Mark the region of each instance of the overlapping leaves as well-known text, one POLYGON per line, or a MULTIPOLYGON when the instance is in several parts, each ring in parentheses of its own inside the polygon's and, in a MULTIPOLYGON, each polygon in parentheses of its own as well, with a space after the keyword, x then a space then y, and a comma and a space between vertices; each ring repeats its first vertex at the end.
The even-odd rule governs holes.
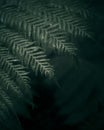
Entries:
POLYGON ((75 56, 77 48, 73 42, 69 39, 70 35, 77 36, 85 38, 86 37, 91 37, 89 31, 87 31, 89 27, 84 20, 75 14, 73 16, 73 8, 78 6, 73 4, 72 8, 68 9, 66 6, 62 6, 50 3, 45 5, 41 2, 36 0, 32 0, 28 1, 20 0, 17 5, 13 6, 9 6, 5 5, 0 8, 0 64, 0 117, 0 121, 2 129, 11 129, 21 130, 21 126, 18 120, 17 113, 27 112, 26 107, 26 103, 32 104, 32 98, 31 87, 30 83, 31 79, 29 76, 30 73, 37 75, 40 74, 45 77, 53 80, 55 76, 54 71, 54 67, 50 63, 50 59, 47 58, 47 49, 51 49, 54 52, 63 53, 67 53, 75 56))

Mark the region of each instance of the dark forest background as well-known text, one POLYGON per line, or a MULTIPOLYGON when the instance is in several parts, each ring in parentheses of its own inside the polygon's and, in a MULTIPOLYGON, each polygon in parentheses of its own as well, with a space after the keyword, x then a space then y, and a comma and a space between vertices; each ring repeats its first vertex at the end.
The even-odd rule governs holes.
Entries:
POLYGON ((34 98, 34 102, 36 106, 33 110, 30 106, 28 107, 30 114, 30 118, 23 117, 19 115, 20 120, 24 129, 33 130, 45 129, 46 130, 57 130, 55 129, 64 130, 74 130, 72 129, 81 130, 103 130, 104 128, 104 5, 103 0, 83 0, 87 3, 85 4, 90 3, 90 5, 94 8, 96 16, 93 20, 92 22, 94 27, 93 26, 93 31, 95 35, 95 41, 87 40, 83 42, 78 45, 79 51, 77 58, 73 57, 61 56, 53 56, 52 55, 51 60, 55 67, 56 73, 57 78, 59 85, 58 85, 54 82, 47 79, 44 79, 40 77, 37 77, 32 84, 33 86, 33 90, 37 93, 35 97, 34 98))

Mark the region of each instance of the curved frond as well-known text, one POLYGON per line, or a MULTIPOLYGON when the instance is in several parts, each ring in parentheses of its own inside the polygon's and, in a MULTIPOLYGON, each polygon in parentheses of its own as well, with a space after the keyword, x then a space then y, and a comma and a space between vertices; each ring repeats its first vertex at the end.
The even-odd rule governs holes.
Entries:
POLYGON ((0 71, 0 78, 1 88, 5 91, 9 93, 7 94, 10 94, 11 97, 14 97, 15 95, 15 100, 18 99, 21 101, 22 100, 26 101, 24 100, 26 100, 24 97, 23 93, 21 91, 19 86, 17 86, 13 80, 11 80, 7 74, 1 70, 0 71), (10 93, 8 92, 12 92, 10 93))
POLYGON ((79 17, 73 13, 66 10, 67 9, 61 8, 56 8, 56 7, 54 8, 50 6, 47 6, 46 10, 44 14, 45 18, 46 16, 48 20, 53 22, 54 23, 58 23, 60 29, 61 29, 68 32, 73 35, 76 36, 87 37, 91 38, 90 31, 88 30, 89 28, 89 23, 87 23, 87 20, 85 20, 80 17, 79 17))
POLYGON ((92 38, 92 34, 89 29, 89 22, 85 22, 88 20, 86 19, 84 21, 83 17, 80 17, 80 15, 76 16, 78 15, 73 11, 75 11, 74 7, 77 7, 76 12, 78 13, 77 9, 78 10, 79 8, 79 14, 80 14, 84 13, 82 14, 86 17, 88 12, 89 11, 84 11, 87 9, 82 9, 82 10, 81 12, 80 6, 79 6, 76 4, 80 2, 75 2, 69 6, 67 8, 66 4, 64 7, 58 4, 57 6, 56 2, 56 0, 54 4, 54 2, 52 2, 44 6, 43 5, 40 1, 40 3, 36 5, 37 4, 26 4, 26 3, 25 1, 22 7, 20 5, 20 9, 22 8, 28 11, 29 13, 31 8, 32 9, 31 12, 33 14, 37 14, 43 18, 47 20, 47 21, 52 23, 55 24, 57 23, 59 26, 59 28, 72 34, 75 36, 87 37, 92 38))
POLYGON ((34 46, 34 43, 33 42, 29 42, 29 41, 25 39, 17 33, 13 32, 8 29, 7 29, 3 26, 1 26, 0 29, 0 36, 1 34, 0 40, 6 44, 12 52, 15 55, 28 67, 32 69, 32 71, 34 71, 37 75, 39 72, 39 71, 44 75, 50 77, 48 78, 52 78, 54 76, 54 72, 53 68, 49 63, 49 59, 46 58, 46 56, 40 47, 34 46))
POLYGON ((17 11, 11 7, 8 7, 8 8, 1 10, 0 14, 1 18, 1 22, 6 24, 13 28, 13 27, 17 28, 17 29, 20 33, 22 29, 23 34, 29 38, 31 38, 34 40, 32 41, 37 40, 41 43, 41 47, 45 48, 46 50, 47 46, 54 50, 57 50, 59 52, 68 52, 70 54, 75 54, 76 48, 74 44, 68 41, 67 42, 67 37, 68 37, 66 32, 65 32, 60 29, 58 24, 52 24, 48 22, 40 17, 36 15, 31 16, 31 15, 21 12, 21 13, 17 11))
POLYGON ((25 96, 29 98, 26 99, 31 99, 32 101, 32 97, 30 88, 31 88, 29 84, 30 79, 28 75, 28 73, 23 65, 21 65, 19 60, 15 58, 10 54, 9 53, 8 49, 4 47, 0 47, 0 61, 1 65, 0 66, 4 71, 10 75, 13 80, 18 84, 16 85, 22 86, 20 87, 21 91, 25 94, 23 95, 27 95, 25 96))
POLYGON ((11 79, 9 75, 0 69, 0 81, 1 85, 0 89, 7 93, 10 98, 10 99, 12 102, 15 108, 15 111, 20 114, 20 113, 26 116, 27 114, 28 116, 28 112, 26 107, 26 103, 30 104, 32 101, 31 102, 27 96, 26 98, 21 90, 20 86, 17 86, 13 80, 11 79))

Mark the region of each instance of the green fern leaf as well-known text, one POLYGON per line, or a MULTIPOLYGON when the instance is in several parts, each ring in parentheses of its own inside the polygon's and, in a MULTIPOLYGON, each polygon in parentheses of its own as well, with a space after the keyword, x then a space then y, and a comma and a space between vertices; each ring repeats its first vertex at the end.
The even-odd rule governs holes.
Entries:
MULTIPOLYGON (((32 100, 30 87, 29 82, 30 78, 28 76, 28 72, 25 71, 25 67, 21 65, 20 66, 20 61, 12 56, 11 54, 10 56, 8 49, 4 48, 5 47, 0 47, 0 60, 1 64, 0 67, 11 76, 12 80, 13 78, 14 80, 17 84, 18 85, 22 87, 20 87, 21 91, 25 94, 23 95, 26 95, 27 99, 31 99, 32 100)), ((30 103, 30 100, 29 101, 30 103)))
POLYGON ((8 94, 14 105, 15 109, 16 112, 22 115, 28 116, 28 112, 26 108, 26 103, 30 104, 32 101, 29 100, 27 96, 27 99, 22 92, 20 87, 16 85, 14 81, 11 79, 10 79, 9 75, 1 70, 0 69, 1 74, 0 72, 0 81, 1 85, 0 89, 1 89, 8 94))
POLYGON ((32 16, 28 14, 21 12, 22 13, 16 12, 16 10, 10 7, 1 11, 0 15, 1 17, 1 22, 8 25, 13 28, 15 26, 20 33, 22 29, 23 34, 24 32, 25 37, 31 38, 31 36, 33 40, 37 40, 41 43, 41 47, 45 48, 46 50, 47 46, 53 49, 53 50, 57 50, 59 52, 67 52, 71 54, 75 54, 76 48, 74 44, 75 43, 71 43, 65 39, 67 39, 67 34, 58 28, 60 27, 56 25, 58 24, 53 25, 49 23, 44 19, 42 19, 36 15, 37 16, 32 16))
MULTIPOLYGON (((71 7, 67 8, 67 6, 63 7, 65 8, 56 5, 53 3, 50 4, 50 3, 44 6, 41 3, 41 1, 39 4, 35 4, 35 3, 31 5, 27 4, 24 2, 25 3, 23 8, 29 12, 30 12, 30 9, 32 9, 31 12, 33 14, 37 14, 48 21, 49 22, 55 24, 57 23, 59 26, 59 28, 72 34, 75 36, 87 37, 92 38, 92 34, 91 33, 89 29, 88 31, 89 25, 89 23, 84 20, 82 16, 82 18, 74 14, 76 13, 72 12, 74 11, 69 11, 71 7)), ((79 12, 84 12, 82 13, 85 15, 88 15, 85 13, 86 11, 84 9, 81 11, 80 10, 79 8, 79 12)), ((74 4, 71 4, 72 8, 71 10, 74 8, 73 5, 74 4)), ((76 6, 78 6, 78 9, 79 7, 76 2, 76 6)))
POLYGON ((47 7, 46 11, 44 14, 45 17, 47 17, 48 20, 54 22, 52 23, 57 23, 59 24, 59 28, 70 33, 75 36, 88 37, 92 38, 91 37, 90 32, 87 30, 89 27, 88 23, 83 19, 75 15, 74 16, 72 12, 69 12, 62 8, 55 8, 48 6, 50 7, 47 7), (46 15, 46 13, 48 14, 46 15), (48 12, 50 13, 48 13, 47 12, 48 12))
POLYGON ((5 91, 9 91, 7 92, 11 91, 10 95, 12 96, 12 94, 17 96, 14 98, 18 97, 16 98, 21 98, 21 101, 23 98, 25 102, 25 100, 24 96, 20 89, 20 87, 19 87, 15 84, 16 83, 12 81, 14 80, 11 80, 7 74, 1 71, 0 75, 0 79, 1 85, 4 87, 0 87, 5 91))
POLYGON ((7 29, 3 26, 1 26, 0 31, 0 36, 1 34, 0 40, 6 44, 7 44, 7 46, 11 49, 12 53, 18 57, 22 62, 23 60, 23 64, 24 64, 28 67, 30 67, 37 75, 39 71, 44 75, 50 77, 48 78, 52 78, 54 76, 54 72, 53 68, 49 63, 49 59, 46 58, 46 56, 40 47, 34 46, 34 43, 30 42, 22 37, 17 33, 15 33, 11 31, 8 29, 7 29))

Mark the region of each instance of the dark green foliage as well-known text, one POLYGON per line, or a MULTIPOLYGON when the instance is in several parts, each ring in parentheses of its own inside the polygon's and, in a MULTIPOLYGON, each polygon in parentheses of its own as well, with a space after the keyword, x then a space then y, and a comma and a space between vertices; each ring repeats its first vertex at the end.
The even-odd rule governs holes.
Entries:
MULTIPOLYGON (((75 36, 89 37, 93 37, 89 34, 92 32, 88 32, 89 26, 88 27, 89 23, 90 22, 85 22, 89 20, 88 19, 84 19, 84 18, 76 14, 79 12, 80 13, 84 13, 84 15, 87 15, 86 9, 80 9, 81 6, 79 2, 78 1, 72 2, 71 0, 70 6, 64 5, 66 6, 62 5, 57 4, 59 5, 57 5, 56 1, 48 4, 42 4, 41 2, 35 1, 31 1, 30 3, 30 1, 26 3, 25 1, 24 1, 20 3, 19 9, 21 10, 25 10, 31 13, 36 15, 38 14, 41 18, 45 19, 45 21, 49 22, 47 23, 56 24, 59 28, 60 29, 61 29, 70 33, 75 36), (79 10, 76 9, 78 8, 79 10)), ((90 13, 90 11, 87 12, 90 13)))
POLYGON ((28 1, 24 0, 14 1, 8 2, 8 1, 4 3, 0 9, 0 92, 1 90, 0 97, 1 104, 0 107, 0 118, 1 126, 6 124, 4 122, 7 124, 5 129, 10 130, 14 129, 18 130, 22 129, 18 120, 17 114, 27 113, 26 104, 33 105, 33 96, 31 90, 31 80, 37 76, 39 76, 56 81, 56 77, 54 68, 51 64, 50 56, 51 54, 64 55, 75 57, 77 53, 78 48, 74 41, 77 41, 77 38, 82 39, 88 38, 93 38, 92 33, 90 30, 89 19, 89 11, 82 8, 81 9, 78 1, 70 3, 70 6, 66 6, 66 4, 61 5, 56 2, 46 2, 31 0, 28 1), (33 75, 32 79, 30 75, 33 75), (79 9, 78 12, 75 10, 79 9))

